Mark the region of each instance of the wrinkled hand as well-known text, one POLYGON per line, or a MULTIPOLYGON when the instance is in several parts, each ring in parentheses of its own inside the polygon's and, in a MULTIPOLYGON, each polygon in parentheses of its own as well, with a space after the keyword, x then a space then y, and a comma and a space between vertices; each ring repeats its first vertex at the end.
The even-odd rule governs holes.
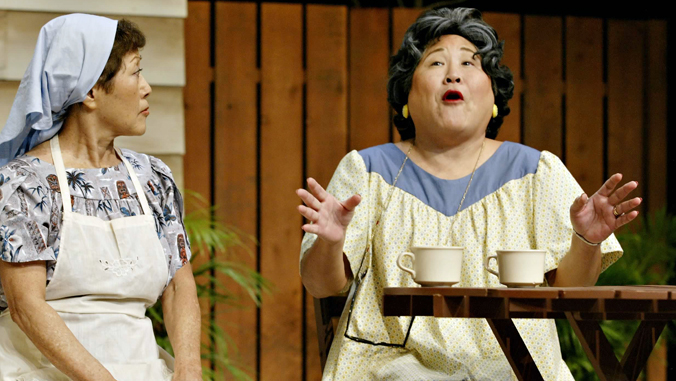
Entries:
POLYGON ((298 189, 296 192, 305 205, 298 205, 298 212, 313 223, 303 225, 302 228, 305 232, 317 234, 322 239, 331 244, 341 243, 344 239, 346 230, 354 214, 354 210, 361 201, 361 196, 357 194, 352 196, 345 201, 341 202, 331 195, 312 178, 308 178, 307 183, 311 193, 303 189, 298 189))
POLYGON ((596 243, 604 241, 618 228, 634 220, 638 215, 638 211, 632 210, 642 203, 642 198, 638 197, 623 201, 631 191, 637 188, 638 184, 636 181, 631 181, 616 189, 622 178, 622 174, 618 173, 611 176, 593 196, 589 197, 584 193, 575 200, 570 208, 570 216, 572 225, 575 230, 589 241, 596 243), (618 213, 618 217, 614 214, 614 210, 618 213))

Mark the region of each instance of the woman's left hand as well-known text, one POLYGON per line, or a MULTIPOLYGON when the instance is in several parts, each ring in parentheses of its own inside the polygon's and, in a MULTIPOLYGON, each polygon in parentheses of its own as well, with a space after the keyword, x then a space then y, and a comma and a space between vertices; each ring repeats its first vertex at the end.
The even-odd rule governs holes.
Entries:
POLYGON ((619 188, 615 189, 622 179, 622 174, 618 173, 611 176, 593 196, 589 197, 584 193, 575 199, 570 208, 570 216, 573 229, 589 241, 595 243, 605 241, 617 228, 630 222, 638 216, 638 211, 634 210, 643 201, 639 196, 623 202, 630 192, 637 188, 638 182, 630 181, 619 188))

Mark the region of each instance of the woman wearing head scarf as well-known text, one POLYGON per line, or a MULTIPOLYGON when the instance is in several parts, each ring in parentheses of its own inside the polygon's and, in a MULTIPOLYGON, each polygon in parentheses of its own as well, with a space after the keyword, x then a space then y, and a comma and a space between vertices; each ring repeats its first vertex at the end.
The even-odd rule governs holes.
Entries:
MULTIPOLYGON (((352 289, 325 366, 324 380, 512 380, 516 378, 485 319, 436 319, 432 317, 383 317, 380 307, 384 287, 414 287, 413 280, 396 266, 397 255, 414 246, 463 246, 464 250, 460 287, 498 287, 498 280, 483 269, 486 257, 501 249, 546 249, 546 284, 553 286, 593 286, 601 272, 623 254, 613 232, 636 217, 641 198, 622 201, 638 184, 632 181, 616 189, 623 176, 615 173, 595 194, 588 198, 557 156, 515 143, 496 141, 498 130, 509 109, 507 103, 514 93, 511 70, 500 64, 504 45, 475 9, 435 9, 420 16, 408 30, 400 49, 390 62, 388 100, 398 114, 394 120, 403 141, 351 152, 341 161, 326 191, 314 179, 308 179, 309 191, 297 190, 303 202, 298 211, 309 220, 301 251, 301 274, 304 285, 317 299, 352 289)), ((514 320, 545 380, 573 380, 562 358, 553 320, 514 320)))
POLYGON ((157 158, 114 147, 114 138, 124 135, 141 135, 145 132, 151 88, 142 75, 140 50, 145 44, 144 34, 131 22, 81 14, 58 17, 42 27, 32 60, 22 80, 8 120, 0 135, 0 243, 0 380, 201 380, 200 347, 200 314, 190 263, 190 250, 182 220, 182 200, 168 167, 157 158), (146 311, 161 295, 166 326, 176 357, 175 361, 158 347, 146 311))

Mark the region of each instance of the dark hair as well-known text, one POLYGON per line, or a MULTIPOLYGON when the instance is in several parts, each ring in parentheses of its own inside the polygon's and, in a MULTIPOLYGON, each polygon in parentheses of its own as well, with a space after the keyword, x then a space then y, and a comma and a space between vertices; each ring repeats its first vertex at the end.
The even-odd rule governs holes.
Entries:
POLYGON ((470 8, 443 8, 426 11, 408 28, 399 51, 391 58, 389 68, 389 78, 387 86, 388 102, 399 114, 394 116, 394 122, 403 141, 415 137, 415 127, 411 118, 403 118, 401 114, 403 106, 408 103, 408 96, 411 89, 413 75, 426 48, 434 44, 444 35, 458 35, 466 39, 476 46, 481 59, 484 72, 490 77, 496 105, 498 106, 498 116, 491 119, 487 126, 486 137, 495 138, 503 121, 503 117, 509 114, 508 100, 512 98, 514 89, 513 76, 509 68, 500 64, 503 53, 504 41, 499 41, 496 31, 489 25, 483 21, 480 11, 470 8))
POLYGON ((107 94, 113 91, 113 78, 122 68, 124 64, 123 59, 128 53, 137 51, 144 47, 146 43, 145 36, 135 23, 122 18, 118 23, 113 45, 110 55, 101 75, 98 80, 95 86, 102 87, 107 94))

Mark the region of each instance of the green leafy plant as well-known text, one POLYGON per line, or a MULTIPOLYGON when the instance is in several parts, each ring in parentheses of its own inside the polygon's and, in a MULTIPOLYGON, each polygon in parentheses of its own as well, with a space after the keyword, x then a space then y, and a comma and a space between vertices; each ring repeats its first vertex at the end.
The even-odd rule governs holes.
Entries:
MULTIPOLYGON (((247 244, 256 240, 233 227, 226 226, 214 219, 217 206, 212 206, 198 193, 185 190, 184 195, 188 208, 191 212, 184 216, 183 223, 190 241, 192 254, 191 262, 200 257, 199 265, 193 266, 193 274, 196 280, 198 297, 203 301, 207 300, 210 306, 217 304, 227 306, 233 309, 244 308, 241 301, 232 288, 233 283, 240 288, 259 306, 263 294, 271 291, 271 284, 257 272, 244 264, 232 254, 232 248, 239 247, 245 249, 237 251, 253 255, 247 244)), ((202 316, 202 331, 207 333, 210 344, 202 346, 202 359, 210 361, 212 367, 203 367, 204 380, 214 380, 217 374, 228 374, 237 380, 252 380, 244 366, 237 361, 237 347, 225 330, 216 323, 213 315, 202 316)), ((161 301, 148 309, 147 314, 153 322, 156 339, 159 345, 173 355, 173 351, 164 324, 161 301)))
MULTIPOLYGON (((600 276, 597 285, 656 285, 667 284, 675 278, 676 258, 676 217, 668 214, 662 209, 649 216, 633 223, 632 229, 622 229, 616 236, 624 251, 622 258, 605 270, 600 276)), ((597 380, 596 375, 579 342, 568 322, 562 320, 556 322, 563 356, 576 380, 597 380)), ((602 321, 601 325, 610 343, 616 350, 616 354, 621 355, 629 343, 638 325, 636 321, 602 321)), ((665 330, 658 345, 662 345, 665 338, 673 339, 673 332, 665 330)))

